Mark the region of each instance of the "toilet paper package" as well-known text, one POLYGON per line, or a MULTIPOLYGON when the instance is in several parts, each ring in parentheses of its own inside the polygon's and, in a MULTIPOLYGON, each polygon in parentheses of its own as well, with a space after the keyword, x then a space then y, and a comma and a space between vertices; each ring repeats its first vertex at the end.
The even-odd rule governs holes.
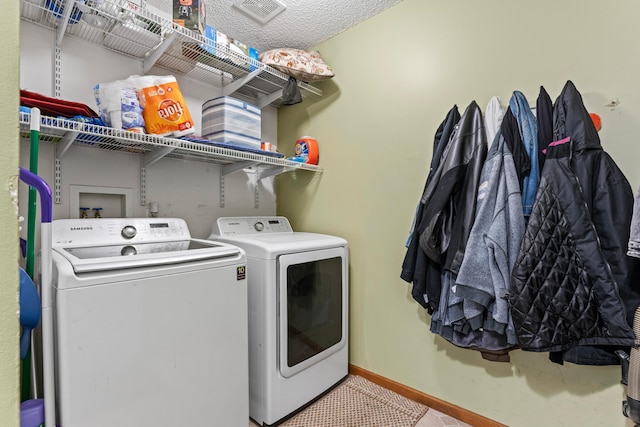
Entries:
POLYGON ((162 135, 181 136, 195 133, 194 123, 186 104, 177 82, 174 76, 140 76, 142 83, 138 94, 143 111, 145 123, 145 128, 148 133, 162 135))
POLYGON ((195 133, 194 124, 176 80, 174 76, 141 76, 135 75, 125 79, 96 85, 94 92, 100 116, 105 124, 114 128, 163 136, 181 136, 195 133))
POLYGON ((99 84, 94 87, 94 93, 99 114, 104 124, 111 127, 139 133, 145 133, 145 124, 141 106, 138 98, 137 89, 134 82, 127 79, 107 83, 99 84))

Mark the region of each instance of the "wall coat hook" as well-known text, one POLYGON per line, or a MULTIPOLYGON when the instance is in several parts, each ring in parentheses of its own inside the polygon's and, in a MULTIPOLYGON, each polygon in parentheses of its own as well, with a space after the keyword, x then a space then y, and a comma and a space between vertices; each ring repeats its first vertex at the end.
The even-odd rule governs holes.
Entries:
POLYGON ((616 98, 612 100, 607 104, 605 105, 608 107, 612 110, 614 110, 620 103, 620 102, 617 97, 616 98))

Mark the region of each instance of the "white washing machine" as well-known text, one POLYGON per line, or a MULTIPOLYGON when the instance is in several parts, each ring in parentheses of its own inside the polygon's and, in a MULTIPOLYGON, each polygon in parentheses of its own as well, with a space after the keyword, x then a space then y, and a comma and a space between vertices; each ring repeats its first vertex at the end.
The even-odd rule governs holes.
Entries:
POLYGON ((58 423, 64 427, 219 426, 246 426, 248 418, 248 348, 246 257, 242 249, 220 242, 192 239, 185 220, 161 218, 119 219, 89 219, 59 220, 52 222, 53 302, 55 322, 55 359, 58 423))
POLYGON ((326 235, 293 231, 288 220, 280 216, 267 217, 222 217, 217 220, 209 239, 226 242, 246 250, 249 294, 249 365, 250 415, 253 420, 264 426, 280 422, 311 402, 348 376, 348 244, 343 238, 326 235))

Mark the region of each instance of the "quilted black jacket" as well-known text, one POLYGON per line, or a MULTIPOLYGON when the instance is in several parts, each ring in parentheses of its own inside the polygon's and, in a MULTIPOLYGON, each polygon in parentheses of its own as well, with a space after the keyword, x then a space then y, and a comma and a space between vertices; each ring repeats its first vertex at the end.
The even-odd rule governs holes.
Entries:
POLYGON ((551 359, 559 363, 566 361, 580 364, 601 365, 618 364, 614 351, 634 344, 634 334, 627 319, 627 311, 636 309, 625 304, 626 295, 633 293, 629 283, 630 271, 624 243, 628 241, 633 203, 633 193, 628 182, 611 157, 603 151, 597 132, 573 83, 568 81, 554 106, 554 130, 558 140, 548 147, 535 204, 523 238, 518 259, 514 268, 508 297, 514 325, 520 346, 523 350, 552 352, 551 359))

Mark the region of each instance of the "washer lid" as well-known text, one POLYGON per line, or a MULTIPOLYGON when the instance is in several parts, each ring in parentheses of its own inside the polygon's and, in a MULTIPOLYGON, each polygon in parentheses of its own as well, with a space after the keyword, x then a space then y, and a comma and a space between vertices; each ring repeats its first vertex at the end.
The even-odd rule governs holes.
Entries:
POLYGON ((76 273, 81 273, 163 265, 183 263, 206 260, 221 260, 231 258, 237 258, 242 256, 242 250, 237 247, 223 243, 197 239, 188 240, 146 243, 129 243, 114 245, 88 246, 59 246, 52 249, 68 260, 76 273))

